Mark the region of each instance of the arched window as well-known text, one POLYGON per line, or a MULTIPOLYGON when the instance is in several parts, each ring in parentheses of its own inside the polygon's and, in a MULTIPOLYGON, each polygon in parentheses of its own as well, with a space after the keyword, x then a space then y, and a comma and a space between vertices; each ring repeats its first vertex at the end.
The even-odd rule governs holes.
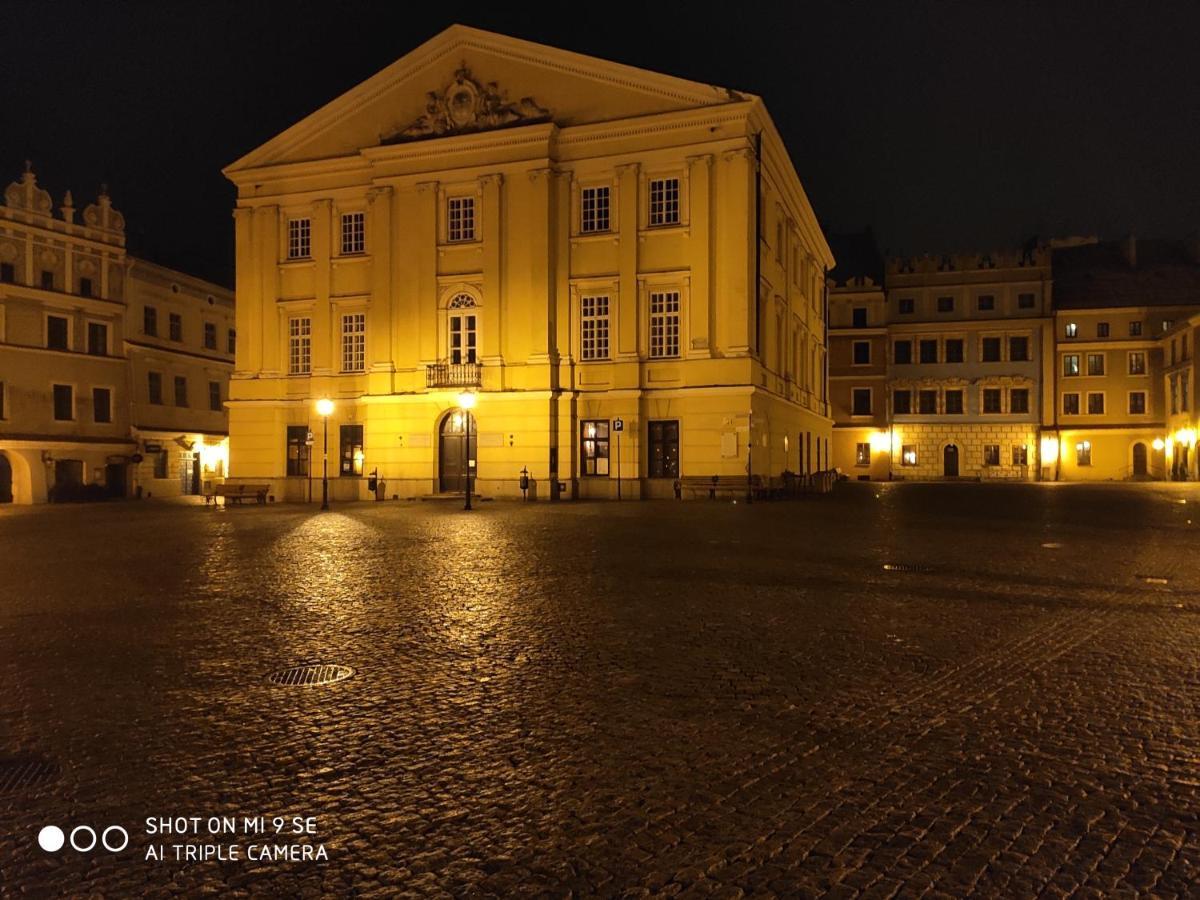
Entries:
POLYGON ((479 362, 478 351, 478 323, 477 304, 474 297, 466 293, 459 293, 452 298, 448 305, 448 357, 451 364, 475 363, 479 362))

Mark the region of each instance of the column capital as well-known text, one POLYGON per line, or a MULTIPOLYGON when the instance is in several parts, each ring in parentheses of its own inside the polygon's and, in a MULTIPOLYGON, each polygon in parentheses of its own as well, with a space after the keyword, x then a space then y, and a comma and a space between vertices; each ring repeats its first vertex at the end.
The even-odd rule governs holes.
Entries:
POLYGON ((616 172, 619 176, 628 173, 637 175, 640 169, 640 163, 636 162, 632 162, 628 163, 620 164, 614 167, 616 172))
POLYGON ((738 159, 750 161, 754 160, 754 152, 752 148, 746 147, 724 151, 721 158, 726 161, 732 161, 738 159))
POLYGON ((428 181, 424 182, 418 182, 415 186, 416 191, 419 193, 425 193, 436 192, 440 186, 440 182, 436 181, 428 181))
POLYGON ((493 184, 498 186, 503 183, 504 177, 502 173, 490 173, 479 176, 478 181, 481 186, 487 186, 493 184))
POLYGON ((703 164, 711 168, 713 161, 713 154, 700 154, 698 155, 690 156, 686 158, 686 162, 690 165, 703 164))
POLYGON ((393 193, 393 187, 389 185, 377 186, 368 189, 366 195, 368 202, 373 203, 377 202, 381 199, 389 199, 393 193))

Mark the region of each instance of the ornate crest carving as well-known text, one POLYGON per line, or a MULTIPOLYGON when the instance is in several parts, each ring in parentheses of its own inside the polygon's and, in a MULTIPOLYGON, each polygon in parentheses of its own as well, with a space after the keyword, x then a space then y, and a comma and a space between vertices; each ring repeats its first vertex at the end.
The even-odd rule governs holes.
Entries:
POLYGON ((431 91, 426 95, 426 112, 404 128, 382 136, 382 143, 391 144, 451 134, 466 133, 523 124, 547 121, 551 115, 550 110, 540 106, 529 96, 514 102, 508 101, 495 82, 483 84, 473 78, 465 65, 457 70, 453 79, 441 92, 431 91))

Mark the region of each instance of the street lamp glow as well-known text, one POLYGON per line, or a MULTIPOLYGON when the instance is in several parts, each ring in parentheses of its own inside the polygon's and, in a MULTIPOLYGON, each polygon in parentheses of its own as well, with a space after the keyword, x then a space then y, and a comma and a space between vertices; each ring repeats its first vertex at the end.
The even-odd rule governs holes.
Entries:
POLYGON ((458 399, 459 406, 464 410, 469 410, 474 408, 476 404, 476 397, 474 393, 475 392, 465 391, 459 394, 458 399))
POLYGON ((322 471, 322 501, 321 510, 329 510, 328 487, 328 418, 334 411, 334 402, 328 398, 320 398, 315 405, 316 411, 323 418, 324 433, 322 471))
POLYGON ((334 412, 334 405, 333 401, 327 398, 321 398, 316 403, 316 412, 323 417, 328 417, 334 412))
POLYGON ((1165 447, 1165 441, 1161 438, 1155 438, 1152 443, 1153 449, 1156 451, 1162 451, 1165 447))

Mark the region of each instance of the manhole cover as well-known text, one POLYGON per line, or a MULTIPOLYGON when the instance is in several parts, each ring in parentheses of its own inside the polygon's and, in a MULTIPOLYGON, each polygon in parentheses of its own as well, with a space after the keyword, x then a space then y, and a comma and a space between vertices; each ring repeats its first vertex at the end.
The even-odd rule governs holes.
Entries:
POLYGON ((53 779, 58 773, 58 766, 46 760, 34 757, 0 759, 0 794, 12 792, 40 785, 53 779))
POLYGON ((354 669, 346 666, 318 664, 307 664, 288 668, 272 673, 269 677, 269 681, 276 684, 290 686, 311 686, 331 684, 351 678, 355 673, 354 669))
POLYGON ((912 573, 929 572, 929 567, 924 565, 903 563, 888 563, 883 565, 883 570, 887 572, 902 573, 912 573))

